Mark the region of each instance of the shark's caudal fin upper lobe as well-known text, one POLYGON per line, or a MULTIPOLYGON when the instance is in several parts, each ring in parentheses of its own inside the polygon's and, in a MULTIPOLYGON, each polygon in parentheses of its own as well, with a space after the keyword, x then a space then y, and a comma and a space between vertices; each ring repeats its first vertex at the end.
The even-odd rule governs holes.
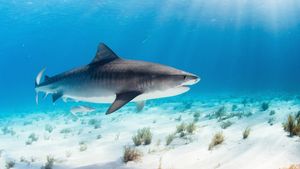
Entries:
MULTIPOLYGON (((44 72, 45 72, 46 68, 43 68, 38 74, 35 81, 35 87, 37 87, 41 82, 42 77, 44 72)), ((39 96, 37 91, 36 94, 36 102, 38 105, 39 96)))
POLYGON ((43 68, 38 74, 35 81, 35 86, 38 86, 41 82, 42 77, 44 72, 45 72, 46 68, 43 68))

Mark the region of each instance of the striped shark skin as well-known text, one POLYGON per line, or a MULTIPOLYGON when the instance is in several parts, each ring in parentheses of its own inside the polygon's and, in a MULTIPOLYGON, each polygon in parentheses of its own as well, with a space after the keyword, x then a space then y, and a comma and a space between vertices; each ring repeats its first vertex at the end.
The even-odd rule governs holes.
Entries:
POLYGON ((111 105, 105 114, 110 114, 116 111, 129 102, 137 102, 141 105, 144 105, 144 101, 154 99, 175 96, 187 92, 190 85, 193 85, 200 81, 199 77, 193 74, 167 66, 159 64, 141 61, 123 59, 116 54, 108 47, 104 43, 100 43, 97 50, 96 55, 90 63, 86 65, 51 77, 47 76, 43 76, 45 69, 44 69, 37 75, 35 83, 35 90, 37 94, 36 101, 38 102, 39 93, 52 94, 52 99, 54 103, 60 98, 86 102, 99 103, 111 103, 111 105))

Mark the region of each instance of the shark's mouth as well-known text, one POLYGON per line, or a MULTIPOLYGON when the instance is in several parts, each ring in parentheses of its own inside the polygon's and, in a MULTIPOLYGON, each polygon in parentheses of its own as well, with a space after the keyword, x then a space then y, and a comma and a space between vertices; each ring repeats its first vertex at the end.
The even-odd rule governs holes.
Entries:
POLYGON ((198 79, 193 79, 182 83, 182 87, 183 86, 187 87, 195 84, 199 82, 200 80, 200 78, 196 78, 198 79))

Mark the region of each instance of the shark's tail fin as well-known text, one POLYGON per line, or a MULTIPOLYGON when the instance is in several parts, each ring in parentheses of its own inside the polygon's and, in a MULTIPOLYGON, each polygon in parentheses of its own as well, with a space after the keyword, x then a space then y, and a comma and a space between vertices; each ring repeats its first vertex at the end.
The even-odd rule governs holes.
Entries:
POLYGON ((35 85, 36 87, 40 84, 41 80, 42 77, 44 72, 45 72, 46 68, 43 68, 39 73, 36 78, 35 85))
MULTIPOLYGON (((43 68, 38 74, 35 81, 35 87, 37 87, 41 82, 42 77, 44 72, 45 72, 46 68, 43 68)), ((37 90, 36 92, 36 101, 37 105, 38 103, 39 97, 38 99, 39 95, 37 90)))

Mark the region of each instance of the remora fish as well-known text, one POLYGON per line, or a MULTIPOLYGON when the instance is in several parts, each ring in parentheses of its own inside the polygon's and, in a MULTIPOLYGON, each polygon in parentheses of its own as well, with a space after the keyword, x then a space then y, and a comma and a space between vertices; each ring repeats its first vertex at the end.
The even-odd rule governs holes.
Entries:
POLYGON ((97 103, 112 103, 106 113, 107 114, 113 113, 129 102, 142 102, 146 100, 174 96, 187 92, 189 89, 188 85, 196 84, 200 79, 198 76, 170 67, 158 64, 140 61, 128 60, 122 59, 103 43, 100 43, 95 57, 88 65, 65 72, 52 77, 45 76, 44 81, 41 81, 45 68, 40 72, 36 78, 35 87, 37 94, 36 100, 38 103, 38 93, 43 92, 47 94, 52 94, 52 98, 53 102, 62 97, 65 99, 69 98, 73 100, 97 103))
POLYGON ((82 106, 82 105, 80 106, 76 106, 71 108, 70 112, 75 116, 77 116, 78 113, 81 113, 85 115, 85 114, 95 111, 95 109, 91 107, 86 106, 82 106))

